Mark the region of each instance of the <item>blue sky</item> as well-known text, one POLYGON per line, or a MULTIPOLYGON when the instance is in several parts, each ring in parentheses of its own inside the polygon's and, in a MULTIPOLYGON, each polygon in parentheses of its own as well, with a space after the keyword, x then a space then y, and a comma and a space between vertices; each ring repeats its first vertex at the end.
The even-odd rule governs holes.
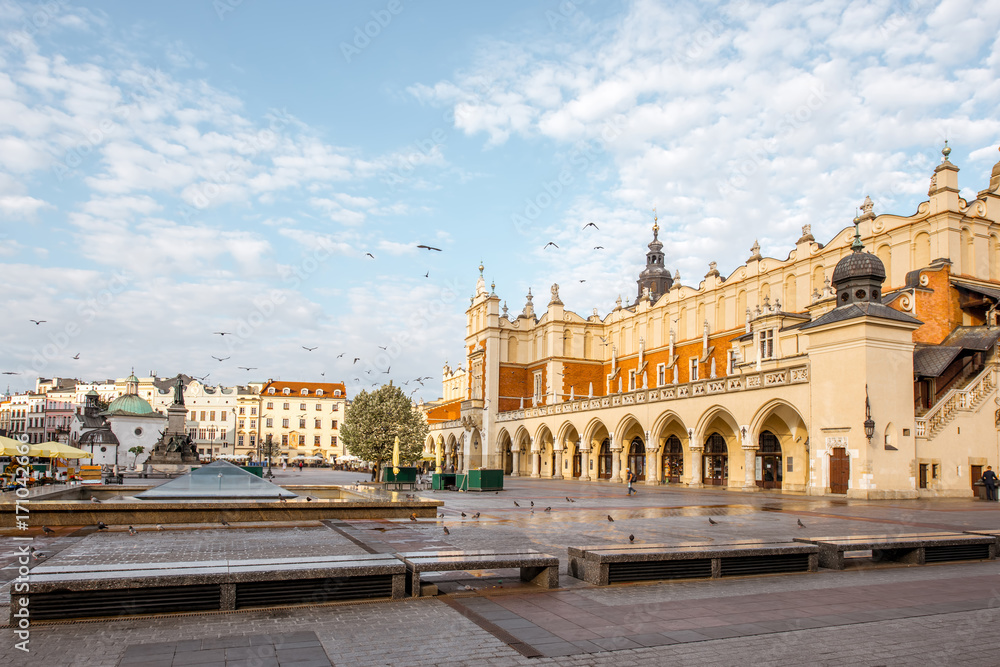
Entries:
POLYGON ((436 398, 441 364, 461 362, 464 315, 481 260, 512 312, 520 312, 530 286, 544 308, 550 284, 559 282, 568 309, 606 314, 619 294, 633 299, 655 205, 670 267, 695 286, 714 260, 726 276, 744 261, 757 238, 764 254, 784 258, 806 223, 822 243, 848 224, 866 194, 879 211, 910 215, 921 200, 947 137, 966 197, 985 186, 1000 140, 1000 2, 520 2, 268 2, 228 0, 161 3, 0 2, 0 293, 3 297, 0 364, 15 391, 33 386, 35 376, 116 377, 129 371, 186 372, 226 384, 273 378, 345 380, 353 391, 379 379, 436 378, 419 397, 436 398), (422 243, 442 248, 440 253, 416 249, 422 243))

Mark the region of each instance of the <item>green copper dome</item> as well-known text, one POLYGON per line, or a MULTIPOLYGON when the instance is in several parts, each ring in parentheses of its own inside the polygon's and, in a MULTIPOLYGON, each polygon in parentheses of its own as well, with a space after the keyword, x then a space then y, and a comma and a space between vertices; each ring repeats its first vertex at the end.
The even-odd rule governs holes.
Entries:
POLYGON ((111 414, 118 412, 128 413, 137 415, 152 414, 153 410, 150 404, 142 398, 133 394, 127 394, 117 398, 110 403, 107 412, 111 414))

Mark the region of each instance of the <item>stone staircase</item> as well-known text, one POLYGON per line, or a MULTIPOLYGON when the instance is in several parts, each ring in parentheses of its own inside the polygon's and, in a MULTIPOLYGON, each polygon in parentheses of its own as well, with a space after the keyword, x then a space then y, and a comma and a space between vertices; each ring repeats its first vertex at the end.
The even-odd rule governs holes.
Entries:
POLYGON ((972 375, 963 382, 958 383, 939 400, 924 414, 915 420, 915 436, 932 439, 961 412, 973 412, 996 390, 998 363, 990 362, 978 375, 972 375))

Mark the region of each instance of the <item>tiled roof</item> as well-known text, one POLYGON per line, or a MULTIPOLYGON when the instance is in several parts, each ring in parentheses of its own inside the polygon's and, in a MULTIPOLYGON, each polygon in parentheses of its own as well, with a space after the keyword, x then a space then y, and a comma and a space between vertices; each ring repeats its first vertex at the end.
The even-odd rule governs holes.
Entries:
POLYGON ((263 385, 260 395, 269 395, 269 389, 273 387, 275 395, 282 395, 285 388, 291 390, 289 395, 298 396, 303 396, 302 392, 303 388, 307 390, 306 397, 317 397, 317 390, 322 390, 322 397, 331 397, 335 396, 335 392, 339 390, 341 398, 347 398, 347 393, 345 383, 288 382, 284 381, 269 381, 263 385))
POLYGON ((940 345, 954 346, 977 351, 986 351, 993 347, 1000 338, 1000 328, 990 328, 983 326, 962 326, 956 328, 940 345))
POLYGON ((914 350, 914 374, 922 377, 938 377, 961 352, 963 348, 956 346, 938 345, 920 346, 914 350))
POLYGON ((856 302, 845 306, 841 306, 826 313, 810 323, 803 325, 801 329, 809 329, 828 324, 866 316, 889 320, 918 324, 922 324, 921 321, 909 315, 878 303, 868 302, 856 302))

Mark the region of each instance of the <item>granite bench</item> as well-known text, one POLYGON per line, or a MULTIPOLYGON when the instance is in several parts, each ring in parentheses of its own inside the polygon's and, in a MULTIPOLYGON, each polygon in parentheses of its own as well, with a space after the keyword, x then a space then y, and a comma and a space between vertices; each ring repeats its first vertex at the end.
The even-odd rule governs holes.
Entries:
POLYGON ((691 543, 607 545, 568 548, 569 574, 593 585, 606 585, 619 582, 722 577, 795 572, 812 572, 817 571, 818 547, 790 542, 768 542, 757 540, 743 540, 720 544, 691 543))
MULTIPOLYGON (((153 563, 130 563, 99 565, 47 564, 31 569, 31 588, 27 596, 32 620, 117 616, 123 617, 159 613, 238 609, 289 604, 313 604, 331 601, 376 598, 404 598, 406 566, 398 559, 386 554, 363 554, 359 555, 153 563)), ((12 619, 17 605, 11 604, 12 619)))
POLYGON ((996 558, 997 538, 992 536, 945 532, 922 533, 893 535, 872 535, 796 538, 796 542, 813 544, 819 547, 819 565, 825 568, 840 570, 844 569, 846 551, 871 551, 873 562, 889 561, 921 565, 926 563, 971 560, 992 560, 996 558))
POLYGON ((559 584, 559 561, 557 557, 531 550, 521 551, 475 550, 464 551, 455 550, 451 551, 428 551, 408 552, 397 554, 405 565, 408 576, 407 581, 407 592, 414 597, 421 596, 421 572, 433 572, 512 568, 519 568, 521 580, 533 583, 544 588, 557 588, 559 584))

